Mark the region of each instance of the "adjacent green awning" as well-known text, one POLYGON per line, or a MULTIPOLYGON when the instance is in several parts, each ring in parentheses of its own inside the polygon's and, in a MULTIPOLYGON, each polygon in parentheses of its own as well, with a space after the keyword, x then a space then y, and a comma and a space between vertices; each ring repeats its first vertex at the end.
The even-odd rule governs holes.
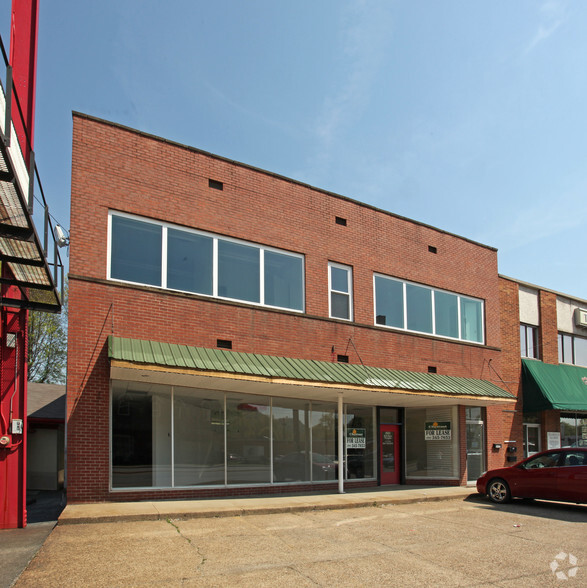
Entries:
POLYGON ((128 339, 108 336, 108 353, 111 360, 133 364, 137 367, 147 365, 164 367, 173 370, 195 370, 202 372, 232 374, 236 377, 253 377, 266 381, 312 382, 318 384, 366 388, 432 393, 454 396, 489 398, 499 401, 513 401, 516 397, 489 381, 476 379, 371 367, 361 365, 299 359, 195 347, 151 341, 128 339))
POLYGON ((523 404, 525 412, 531 412, 554 409, 572 411, 587 411, 587 368, 571 365, 559 365, 547 364, 537 360, 523 359, 522 366, 523 404))

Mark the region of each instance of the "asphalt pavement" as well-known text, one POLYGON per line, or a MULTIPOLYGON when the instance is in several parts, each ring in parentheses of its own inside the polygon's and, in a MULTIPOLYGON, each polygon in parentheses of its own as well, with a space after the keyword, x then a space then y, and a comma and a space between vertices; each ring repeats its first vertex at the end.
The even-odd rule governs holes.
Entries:
POLYGON ((516 501, 509 505, 494 505, 484 498, 472 494, 420 501, 368 503, 323 510, 319 505, 333 502, 323 496, 314 509, 280 511, 258 514, 254 507, 235 515, 226 510, 215 516, 193 516, 193 512, 169 518, 163 510, 152 520, 116 518, 115 522, 92 522, 58 525, 18 580, 14 588, 141 586, 249 586, 253 587, 306 586, 374 586, 429 587, 448 586, 478 587, 561 586, 587 586, 587 507, 557 503, 516 501))
POLYGON ((475 493, 472 487, 398 487, 391 490, 197 500, 67 505, 58 522, 33 522, 24 529, 0 531, 0 587, 105 586, 284 586, 294 583, 300 586, 439 586, 561 586, 587 586, 587 507, 557 503, 516 501, 510 505, 495 505, 475 493))
POLYGON ((0 530, 0 588, 10 588, 37 553, 57 523, 58 518, 65 505, 65 495, 63 491, 38 491, 27 494, 27 526, 23 529, 16 529, 0 530))
POLYGON ((83 504, 65 505, 65 495, 61 492, 32 492, 27 499, 28 525, 23 529, 0 530, 0 588, 11 588, 35 556, 58 523, 62 526, 77 524, 94 524, 112 522, 149 521, 177 519, 231 517, 244 515, 340 509, 369 506, 376 504, 402 503, 461 498, 470 494, 473 489, 460 487, 419 487, 399 486, 387 491, 353 491, 343 494, 330 494, 325 492, 268 496, 196 500, 83 504))

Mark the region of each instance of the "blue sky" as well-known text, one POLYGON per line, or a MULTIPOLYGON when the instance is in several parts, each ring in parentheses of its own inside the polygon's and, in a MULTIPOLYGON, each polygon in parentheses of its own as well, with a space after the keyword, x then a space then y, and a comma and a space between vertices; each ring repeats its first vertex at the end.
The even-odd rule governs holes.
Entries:
MULTIPOLYGON (((500 273, 587 299, 587 1, 373 0, 214 0, 103 0, 99 2, 40 0, 35 155, 52 214, 67 228, 69 224, 72 110, 84 112, 285 175, 498 248, 500 273)), ((0 12, 2 38, 8 45, 9 1, 0 12)))

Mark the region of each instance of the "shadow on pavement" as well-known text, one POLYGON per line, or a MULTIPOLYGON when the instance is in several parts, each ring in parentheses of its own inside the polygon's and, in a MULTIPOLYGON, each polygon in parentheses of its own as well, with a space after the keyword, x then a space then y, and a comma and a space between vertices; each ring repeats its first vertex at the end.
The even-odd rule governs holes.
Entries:
POLYGON ((587 505, 579 505, 572 503, 567 503, 527 499, 512 499, 511 503, 503 504, 496 504, 492 502, 485 496, 478 494, 474 494, 465 499, 466 502, 473 502, 484 506, 493 509, 514 514, 519 514, 559 520, 570 522, 578 522, 583 523, 587 522, 587 505))
POLYGON ((56 521, 66 505, 66 497, 64 489, 55 491, 33 491, 27 492, 27 524, 43 522, 56 521))

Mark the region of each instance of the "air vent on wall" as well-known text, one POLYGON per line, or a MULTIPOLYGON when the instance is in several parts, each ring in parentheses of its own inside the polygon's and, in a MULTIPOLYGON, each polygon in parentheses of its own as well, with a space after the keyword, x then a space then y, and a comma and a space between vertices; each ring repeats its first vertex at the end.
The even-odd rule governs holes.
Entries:
POLYGON ((338 215, 335 219, 336 224, 343 226, 347 226, 347 219, 342 217, 338 217, 338 215))
POLYGON ((223 183, 219 181, 211 179, 209 179, 209 187, 215 189, 219 190, 223 190, 223 183))
POLYGON ((227 340, 217 339, 217 347, 223 349, 232 349, 232 342, 231 340, 227 340))

